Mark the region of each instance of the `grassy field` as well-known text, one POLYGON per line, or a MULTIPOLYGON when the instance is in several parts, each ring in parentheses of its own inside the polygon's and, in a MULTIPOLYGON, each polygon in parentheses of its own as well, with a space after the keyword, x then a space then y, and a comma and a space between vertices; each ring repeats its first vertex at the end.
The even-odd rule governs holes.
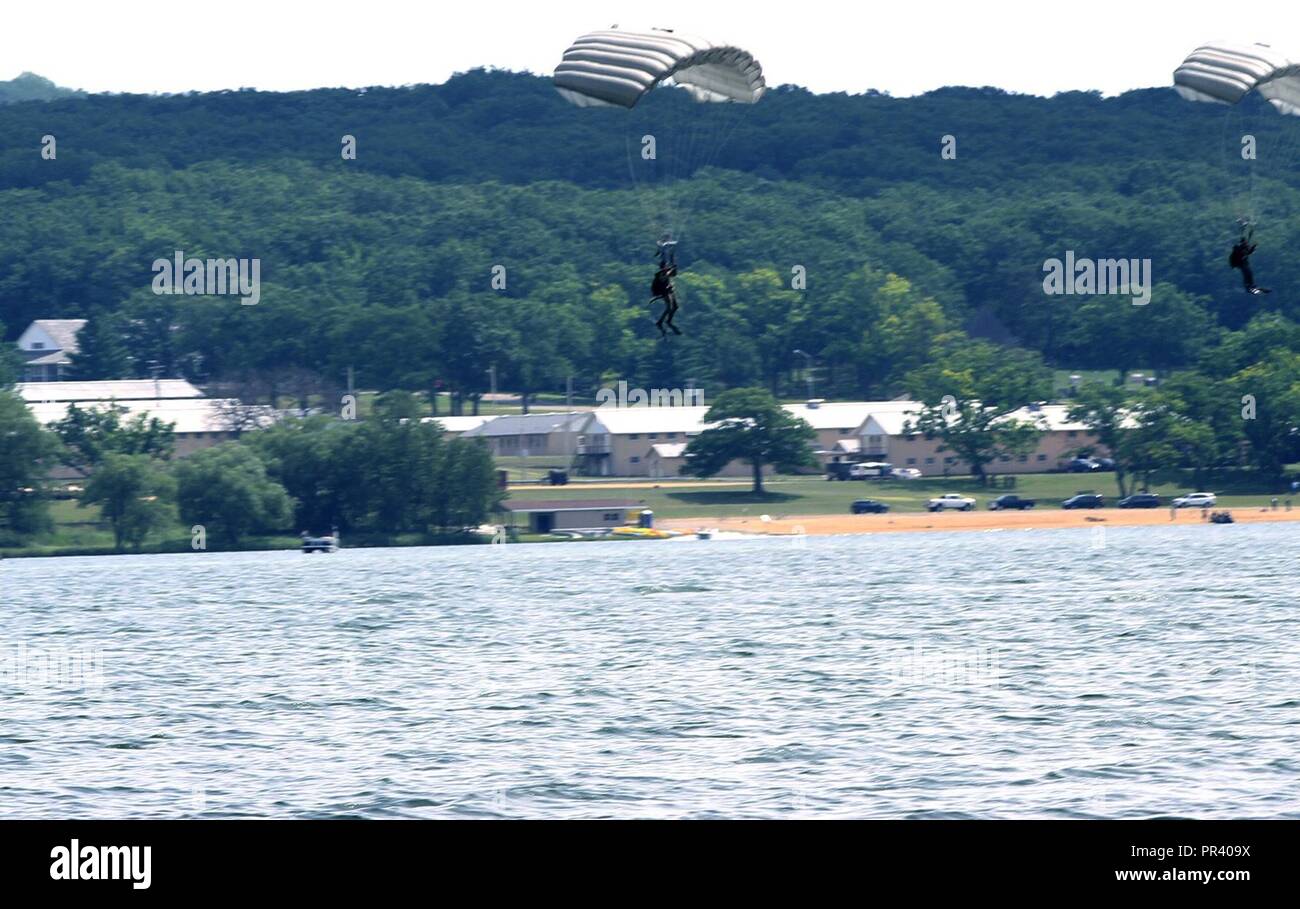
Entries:
MULTIPOLYGON (((1104 495, 1109 506, 1119 501, 1114 473, 1086 474, 1024 474, 1015 478, 1015 488, 984 488, 969 477, 924 479, 909 481, 827 481, 822 477, 774 477, 765 481, 766 490, 760 497, 753 494, 748 483, 725 488, 715 487, 693 488, 689 481, 644 480, 658 488, 617 488, 610 483, 575 481, 564 487, 539 486, 511 490, 515 499, 627 499, 666 518, 723 517, 769 514, 846 514, 854 498, 870 498, 887 503, 896 512, 924 512, 926 499, 955 491, 977 499, 977 508, 984 509, 992 498, 1009 491, 1038 501, 1038 508, 1058 508, 1061 501, 1079 492, 1096 492, 1104 495)), ((1210 490, 1219 494, 1219 505, 1228 508, 1263 507, 1274 494, 1247 486, 1219 483, 1210 490)), ((1192 490, 1183 476, 1174 472, 1152 485, 1152 491, 1160 495, 1163 501, 1192 490)))

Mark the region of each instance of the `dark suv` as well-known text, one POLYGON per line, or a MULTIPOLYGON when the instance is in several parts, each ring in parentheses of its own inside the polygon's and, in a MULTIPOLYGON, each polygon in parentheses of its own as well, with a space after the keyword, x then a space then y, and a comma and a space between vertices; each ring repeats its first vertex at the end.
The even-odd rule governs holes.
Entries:
POLYGON ((1036 504, 1036 500, 1022 498, 1014 494, 1004 494, 993 499, 989 504, 989 508, 993 510, 1014 509, 1019 510, 1032 509, 1036 504))
POLYGON ((1061 507, 1064 509, 1094 509, 1104 507, 1104 497, 1099 494, 1086 493, 1076 495, 1062 502, 1061 507))
POLYGON ((852 502, 851 511, 852 514, 874 513, 885 513, 889 511, 889 505, 885 503, 869 499, 860 499, 852 502))
POLYGON ((1131 494, 1117 502, 1119 508, 1123 509, 1136 508, 1159 508, 1161 503, 1158 495, 1147 493, 1131 494))

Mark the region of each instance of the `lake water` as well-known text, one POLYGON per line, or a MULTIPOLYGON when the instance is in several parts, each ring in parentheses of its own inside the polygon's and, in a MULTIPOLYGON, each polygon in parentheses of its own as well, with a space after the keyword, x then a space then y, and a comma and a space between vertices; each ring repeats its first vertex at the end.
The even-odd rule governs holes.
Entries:
POLYGON ((0 812, 9 817, 555 817, 1300 817, 1300 538, 1294 524, 1042 531, 364 550, 325 555, 258 553, 11 560, 0 563, 0 812))

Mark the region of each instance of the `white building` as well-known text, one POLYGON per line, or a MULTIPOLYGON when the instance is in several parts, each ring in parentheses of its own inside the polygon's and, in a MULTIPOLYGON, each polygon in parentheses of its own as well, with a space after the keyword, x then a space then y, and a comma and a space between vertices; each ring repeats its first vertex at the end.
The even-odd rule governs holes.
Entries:
POLYGON ((118 407, 124 410, 124 419, 129 420, 143 414, 173 425, 176 455, 182 456, 236 437, 240 431, 269 425, 274 419, 269 408, 244 406, 235 399, 207 399, 198 388, 183 379, 160 379, 156 380, 121 380, 86 382, 39 382, 19 384, 16 389, 38 422, 46 425, 62 421, 73 404, 82 410, 118 407))
POLYGON ((24 361, 22 377, 24 382, 46 382, 59 381, 66 378, 71 364, 71 357, 79 352, 77 336, 86 323, 85 319, 68 319, 64 320, 37 320, 31 323, 16 342, 24 361))

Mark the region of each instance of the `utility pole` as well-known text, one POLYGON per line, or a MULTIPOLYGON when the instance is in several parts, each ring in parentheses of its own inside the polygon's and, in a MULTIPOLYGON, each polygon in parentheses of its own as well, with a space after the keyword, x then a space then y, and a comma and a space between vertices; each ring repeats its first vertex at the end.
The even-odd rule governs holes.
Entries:
POLYGON ((809 354, 799 349, 795 349, 793 353, 805 357, 805 373, 808 390, 808 399, 812 401, 815 397, 814 385, 815 379, 812 370, 813 357, 809 354))

